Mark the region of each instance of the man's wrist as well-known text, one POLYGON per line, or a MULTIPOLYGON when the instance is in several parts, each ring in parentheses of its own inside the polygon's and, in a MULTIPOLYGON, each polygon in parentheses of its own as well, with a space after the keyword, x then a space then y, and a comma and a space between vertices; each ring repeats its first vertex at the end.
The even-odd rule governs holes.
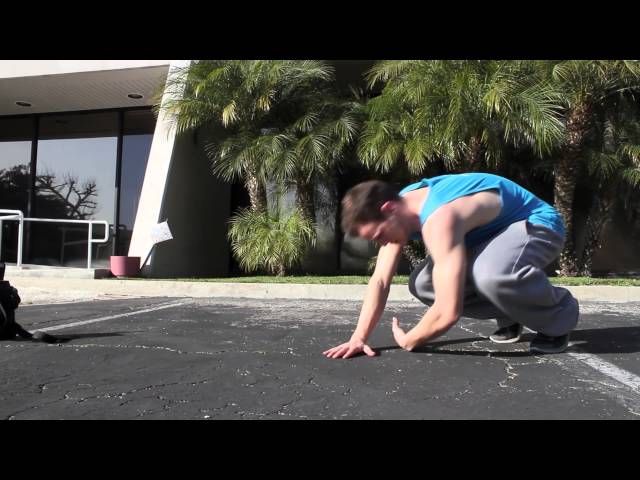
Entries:
POLYGON ((365 344, 367 339, 366 336, 361 334, 357 332, 354 332, 351 337, 352 342, 354 340, 359 341, 365 344))

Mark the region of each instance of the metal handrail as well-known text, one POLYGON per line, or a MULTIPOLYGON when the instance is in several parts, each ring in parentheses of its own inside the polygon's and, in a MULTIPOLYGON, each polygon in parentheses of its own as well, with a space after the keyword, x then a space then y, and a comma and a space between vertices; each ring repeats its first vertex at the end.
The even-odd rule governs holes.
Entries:
POLYGON ((106 243, 109 239, 110 233, 109 222, 102 220, 76 220, 60 219, 38 218, 25 218, 23 212, 19 210, 14 210, 0 209, 0 214, 8 214, 10 215, 0 216, 0 254, 1 256, 2 228, 2 222, 6 220, 14 220, 19 222, 17 261, 16 266, 21 268, 22 262, 23 227, 25 221, 33 222, 60 223, 88 224, 88 238, 87 261, 87 269, 91 269, 92 243, 106 243), (103 239, 93 239, 93 224, 103 224, 105 228, 105 234, 103 239))

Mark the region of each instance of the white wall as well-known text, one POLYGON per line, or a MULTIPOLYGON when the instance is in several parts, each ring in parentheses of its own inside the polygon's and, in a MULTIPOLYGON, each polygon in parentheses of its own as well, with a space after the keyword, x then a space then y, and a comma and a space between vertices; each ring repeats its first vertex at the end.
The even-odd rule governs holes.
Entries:
MULTIPOLYGON (((175 130, 171 128, 170 120, 162 112, 158 118, 153 138, 142 188, 128 255, 133 256, 140 256, 142 262, 147 257, 153 245, 150 235, 151 230, 159 221, 163 202, 168 180, 168 176, 173 154, 175 139, 175 130)), ((171 63, 168 76, 170 77, 174 68, 178 68, 188 65, 189 61, 177 61, 171 63)), ((162 103, 170 99, 167 92, 163 98, 162 103)), ((153 261, 152 257, 149 262, 153 261)))

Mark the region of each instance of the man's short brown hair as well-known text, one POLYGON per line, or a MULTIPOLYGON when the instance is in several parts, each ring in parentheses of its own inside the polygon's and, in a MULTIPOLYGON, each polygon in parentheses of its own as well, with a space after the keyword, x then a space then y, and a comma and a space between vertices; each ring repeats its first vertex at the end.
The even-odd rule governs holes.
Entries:
POLYGON ((382 181, 376 180, 371 180, 359 184, 353 187, 347 192, 342 201, 342 217, 341 226, 343 231, 348 234, 353 236, 357 235, 357 227, 366 223, 374 221, 381 221, 385 218, 380 209, 385 202, 392 200, 399 200, 400 198, 396 190, 390 185, 382 181))

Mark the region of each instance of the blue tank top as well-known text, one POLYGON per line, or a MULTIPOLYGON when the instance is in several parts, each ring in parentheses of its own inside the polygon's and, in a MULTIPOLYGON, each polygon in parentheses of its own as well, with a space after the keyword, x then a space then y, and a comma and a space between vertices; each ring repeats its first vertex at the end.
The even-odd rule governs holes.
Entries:
MULTIPOLYGON (((465 173, 445 175, 423 179, 406 187, 398 193, 402 196, 410 191, 426 187, 430 188, 427 198, 420 212, 420 221, 423 226, 429 216, 439 207, 460 197, 488 190, 497 190, 500 196, 502 208, 497 218, 485 225, 476 228, 468 232, 465 238, 465 242, 468 247, 473 247, 487 240, 510 224, 526 219, 533 224, 541 225, 563 236, 565 235, 565 229, 561 216, 557 210, 527 190, 510 180, 496 175, 484 173, 465 173)), ((412 238, 421 239, 421 235, 413 233, 412 238)))

